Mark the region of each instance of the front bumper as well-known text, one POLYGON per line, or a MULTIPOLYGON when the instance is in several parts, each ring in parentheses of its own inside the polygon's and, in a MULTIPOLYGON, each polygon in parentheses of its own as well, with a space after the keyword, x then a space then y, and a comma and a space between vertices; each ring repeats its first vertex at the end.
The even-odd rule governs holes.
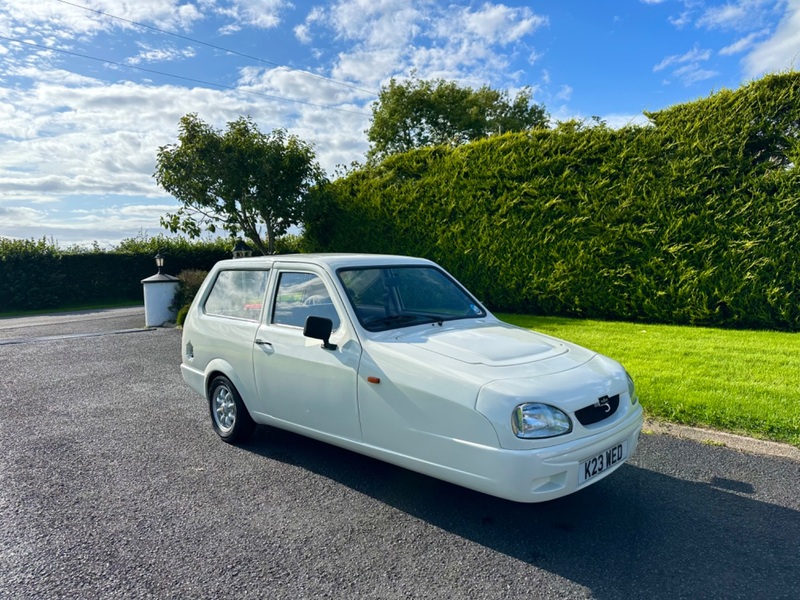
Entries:
POLYGON ((543 448, 531 450, 499 450, 497 454, 493 453, 481 467, 483 474, 479 481, 463 482, 466 486, 513 501, 530 503, 547 501, 567 495, 596 483, 615 471, 631 457, 636 449, 643 422, 643 410, 637 404, 631 412, 613 428, 591 436, 543 448), (627 446, 627 457, 583 483, 579 483, 579 472, 582 463, 624 442, 627 446))

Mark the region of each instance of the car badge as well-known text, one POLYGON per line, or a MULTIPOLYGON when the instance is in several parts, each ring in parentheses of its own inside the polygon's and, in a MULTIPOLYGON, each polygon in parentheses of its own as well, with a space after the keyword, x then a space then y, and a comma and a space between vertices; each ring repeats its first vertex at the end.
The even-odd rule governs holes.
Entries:
POLYGON ((608 395, 598 398, 597 402, 595 402, 593 406, 597 408, 604 408, 607 413, 611 411, 611 407, 609 403, 609 397, 608 395))

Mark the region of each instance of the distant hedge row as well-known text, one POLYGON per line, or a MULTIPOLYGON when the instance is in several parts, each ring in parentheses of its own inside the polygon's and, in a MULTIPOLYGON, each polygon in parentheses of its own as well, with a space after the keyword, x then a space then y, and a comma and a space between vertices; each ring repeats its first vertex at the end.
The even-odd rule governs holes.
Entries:
POLYGON ((800 237, 800 109, 800 73, 771 75, 733 91, 722 91, 707 98, 647 115, 651 124, 613 129, 566 122, 553 129, 499 136, 457 148, 436 147, 394 156, 376 166, 364 167, 333 183, 331 202, 307 222, 306 243, 316 250, 380 252, 426 256, 443 264, 495 310, 675 323, 776 328, 800 331, 800 308, 798 300, 800 237))
POLYGON ((208 270, 219 260, 231 257, 231 243, 224 240, 212 242, 190 242, 181 238, 168 238, 158 237, 126 240, 113 251, 60 250, 57 246, 46 241, 0 239, 0 312, 45 309, 78 305, 144 301, 141 280, 156 273, 154 257, 159 251, 166 258, 163 272, 175 275, 186 269, 208 270))

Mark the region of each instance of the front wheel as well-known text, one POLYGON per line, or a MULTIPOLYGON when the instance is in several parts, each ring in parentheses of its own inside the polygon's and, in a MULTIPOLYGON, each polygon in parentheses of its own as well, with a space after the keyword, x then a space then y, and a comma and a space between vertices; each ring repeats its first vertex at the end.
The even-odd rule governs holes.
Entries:
POLYGON ((255 425, 237 390, 226 376, 218 376, 212 380, 208 393, 209 407, 213 428, 222 440, 232 444, 244 441, 249 437, 255 425))

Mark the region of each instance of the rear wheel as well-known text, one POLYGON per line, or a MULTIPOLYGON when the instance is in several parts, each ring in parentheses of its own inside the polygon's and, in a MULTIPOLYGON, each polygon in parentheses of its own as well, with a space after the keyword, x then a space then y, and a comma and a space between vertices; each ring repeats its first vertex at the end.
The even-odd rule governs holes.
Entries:
POLYGON ((226 376, 217 376, 212 380, 208 393, 209 407, 213 428, 223 441, 231 444, 245 441, 252 431, 255 425, 237 390, 226 376))

